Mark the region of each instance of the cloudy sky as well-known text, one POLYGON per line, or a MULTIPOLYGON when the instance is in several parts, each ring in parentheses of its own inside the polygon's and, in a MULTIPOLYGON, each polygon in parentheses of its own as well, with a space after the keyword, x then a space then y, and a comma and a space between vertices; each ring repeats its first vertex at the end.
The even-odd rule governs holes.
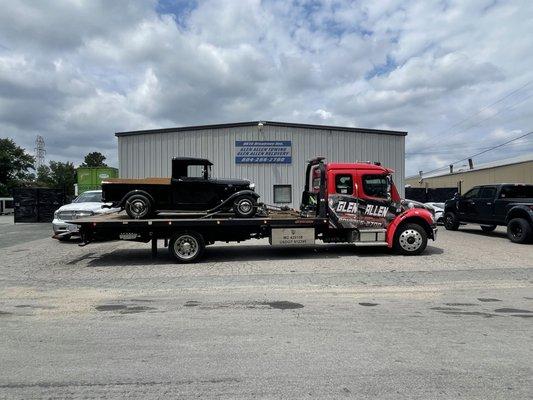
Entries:
MULTIPOLYGON (((533 2, 488 0, 454 1, 282 1, 237 0, 203 1, 181 0, 143 1, 97 0, 5 1, 0 12, 0 137, 11 137, 32 152, 37 133, 45 137, 48 159, 80 162, 85 153, 96 150, 106 154, 111 164, 117 164, 115 131, 254 120, 269 120, 407 130, 407 174, 437 168, 533 130, 533 2)), ((481 162, 533 151, 532 135, 475 159, 481 162)))

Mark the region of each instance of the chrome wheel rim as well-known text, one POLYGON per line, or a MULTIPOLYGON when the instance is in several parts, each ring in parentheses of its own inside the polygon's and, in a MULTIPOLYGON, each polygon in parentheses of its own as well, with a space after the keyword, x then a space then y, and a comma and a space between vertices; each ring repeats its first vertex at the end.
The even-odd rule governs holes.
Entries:
POLYGON ((252 202, 250 200, 246 199, 245 200, 241 200, 238 205, 239 211, 244 214, 247 214, 252 210, 253 206, 252 202))
POLYGON ((402 232, 399 237, 399 243, 402 248, 403 249, 410 252, 418 250, 422 244, 423 240, 422 235, 417 230, 411 229, 407 229, 402 232))
POLYGON ((130 203, 130 209, 133 214, 137 216, 141 216, 146 212, 147 208, 147 206, 143 200, 137 199, 130 203))
POLYGON ((182 259, 189 259, 194 258, 197 254, 199 250, 199 245, 197 240, 193 236, 187 235, 182 235, 175 241, 174 246, 175 253, 182 259))

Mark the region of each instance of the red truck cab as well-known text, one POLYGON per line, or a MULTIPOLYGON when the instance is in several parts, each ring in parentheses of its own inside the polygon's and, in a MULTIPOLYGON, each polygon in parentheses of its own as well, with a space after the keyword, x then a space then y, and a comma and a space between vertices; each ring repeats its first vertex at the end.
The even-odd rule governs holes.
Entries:
POLYGON ((326 163, 324 158, 317 158, 309 162, 306 173, 306 183, 302 198, 301 213, 308 216, 328 217, 331 229, 323 233, 322 240, 326 242, 350 242, 361 245, 384 245, 395 248, 403 254, 418 254, 424 250, 429 238, 435 240, 437 230, 432 213, 425 209, 407 207, 400 197, 392 179, 393 170, 384 167, 377 163, 364 162, 350 163, 326 163))

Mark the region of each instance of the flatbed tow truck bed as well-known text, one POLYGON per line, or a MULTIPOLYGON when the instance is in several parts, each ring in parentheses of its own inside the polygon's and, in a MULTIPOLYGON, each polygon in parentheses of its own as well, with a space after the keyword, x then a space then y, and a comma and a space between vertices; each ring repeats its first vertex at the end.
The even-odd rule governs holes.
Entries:
POLYGON ((189 214, 183 215, 160 215, 156 218, 146 219, 131 219, 125 213, 112 214, 76 219, 67 223, 78 225, 81 238, 81 246, 94 242, 121 240, 135 241, 147 243, 151 241, 152 245, 152 257, 157 255, 157 240, 164 240, 166 246, 170 243, 170 252, 181 262, 193 262, 200 258, 206 245, 210 245, 217 241, 228 242, 233 241, 238 242, 251 239, 269 238, 271 244, 292 245, 314 244, 318 235, 328 229, 329 223, 328 218, 301 217, 297 211, 271 211, 267 217, 241 218, 236 218, 232 215, 227 216, 219 215, 211 217, 193 217, 189 214))

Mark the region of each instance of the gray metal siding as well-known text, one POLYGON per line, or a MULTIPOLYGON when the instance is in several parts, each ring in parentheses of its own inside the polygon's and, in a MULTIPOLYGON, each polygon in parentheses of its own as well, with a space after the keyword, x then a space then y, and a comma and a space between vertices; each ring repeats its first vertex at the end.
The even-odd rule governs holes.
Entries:
POLYGON ((251 126, 151 134, 143 134, 118 137, 119 167, 120 177, 127 178, 162 177, 171 176, 171 158, 177 156, 187 156, 208 158, 214 163, 213 176, 223 178, 244 178, 249 179, 256 184, 256 190, 264 203, 273 204, 273 184, 292 184, 292 207, 298 207, 304 183, 305 167, 308 160, 317 156, 324 156, 331 162, 379 161, 384 165, 395 170, 394 179, 402 197, 404 192, 405 136, 370 133, 358 133, 329 130, 308 129, 265 125, 260 132, 258 126, 251 126), (235 140, 292 140, 292 164, 235 164, 235 144, 235 140))

